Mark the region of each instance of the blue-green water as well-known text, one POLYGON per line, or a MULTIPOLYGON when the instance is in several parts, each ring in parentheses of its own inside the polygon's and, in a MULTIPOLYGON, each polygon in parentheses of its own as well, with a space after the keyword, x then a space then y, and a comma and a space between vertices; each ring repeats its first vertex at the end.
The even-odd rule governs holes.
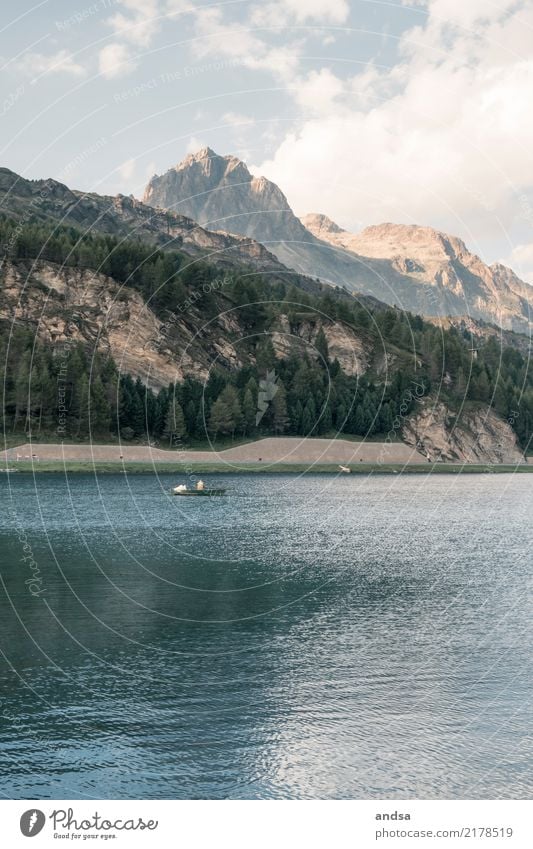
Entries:
POLYGON ((12 475, 0 481, 1 569, 0 677, 1 691, 0 795, 17 798, 523 798, 531 796, 531 603, 533 480, 530 476, 399 477, 265 476, 223 477, 232 492, 222 499, 181 499, 168 496, 173 478, 142 476, 49 476, 12 475), (33 597, 26 582, 39 568, 42 594, 33 597))

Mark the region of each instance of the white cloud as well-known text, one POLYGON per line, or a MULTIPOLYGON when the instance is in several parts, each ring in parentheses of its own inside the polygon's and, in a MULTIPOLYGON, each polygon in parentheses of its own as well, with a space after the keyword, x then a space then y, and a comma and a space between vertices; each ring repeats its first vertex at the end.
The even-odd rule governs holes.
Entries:
POLYGON ((467 0, 429 0, 421 4, 428 10, 431 23, 442 24, 449 26, 468 28, 479 22, 486 22, 500 19, 517 6, 517 0, 467 0))
POLYGON ((75 61, 68 51, 63 49, 51 55, 46 55, 38 53, 27 53, 24 57, 17 65, 19 69, 29 74, 38 75, 52 73, 66 73, 75 76, 81 76, 85 74, 86 70, 82 65, 75 61))
POLYGON ((232 111, 229 111, 222 114, 221 119, 222 122, 233 126, 249 126, 253 124, 255 119, 251 116, 246 114, 232 111))
POLYGON ((99 69, 101 74, 107 78, 113 78, 128 73, 136 67, 136 63, 133 59, 127 46, 114 41, 102 49, 99 54, 99 69))
POLYGON ((309 114, 324 114, 340 108, 338 99, 344 92, 344 83, 327 68, 323 68, 319 71, 311 71, 308 76, 297 81, 294 92, 294 97, 297 103, 309 114))
POLYGON ((160 11, 158 0, 120 0, 120 5, 126 13, 118 12, 106 21, 113 29, 116 37, 121 38, 134 44, 143 47, 149 46, 160 27, 161 22, 160 11))
POLYGON ((303 42, 294 41, 285 43, 281 46, 272 45, 260 38, 250 29, 240 24, 226 22, 221 8, 207 7, 197 9, 195 13, 194 27, 198 39, 191 41, 191 48, 200 59, 209 56, 222 56, 237 60, 250 69, 268 71, 281 80, 293 80, 298 70, 299 60, 303 42))
POLYGON ((130 158, 125 161, 118 167, 118 171, 121 177, 126 180, 131 178, 134 174, 136 163, 134 158, 130 158))
POLYGON ((348 226, 361 219, 369 223, 390 220, 437 224, 468 236, 481 222, 495 217, 494 210, 511 209, 515 193, 533 187, 533 111, 530 104, 533 87, 533 45, 531 35, 533 8, 517 2, 482 3, 474 0, 469 13, 456 13, 456 0, 430 0, 427 24, 405 34, 401 47, 402 61, 390 70, 379 70, 372 66, 350 80, 339 80, 327 69, 301 78, 292 96, 305 111, 270 158, 254 167, 254 173, 263 173, 281 186, 298 213, 324 212, 348 226), (457 21, 477 24, 472 33, 456 27, 457 21))
POLYGON ((252 7, 250 19, 253 24, 261 26, 282 26, 292 21, 302 24, 311 21, 315 21, 322 24, 329 23, 339 24, 345 22, 349 14, 349 6, 346 0, 278 0, 277 2, 259 3, 252 7))
POLYGON ((191 136, 187 144, 186 149, 186 153, 194 153, 201 149, 208 147, 207 142, 195 136, 191 136))
POLYGON ((509 256, 501 260, 503 264, 514 269, 518 275, 529 283, 533 285, 533 243, 521 244, 514 247, 509 256))

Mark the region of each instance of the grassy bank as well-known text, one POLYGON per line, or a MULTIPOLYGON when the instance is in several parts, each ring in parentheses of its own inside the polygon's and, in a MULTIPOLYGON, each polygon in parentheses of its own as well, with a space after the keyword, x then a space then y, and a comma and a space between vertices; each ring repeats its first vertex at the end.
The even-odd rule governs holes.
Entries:
MULTIPOLYGON (((301 464, 283 463, 272 465, 265 463, 237 463, 233 464, 204 462, 198 463, 175 463, 119 462, 57 461, 41 462, 21 461, 8 467, 19 473, 48 473, 52 472, 114 474, 120 473, 135 474, 170 474, 178 476, 217 474, 273 473, 294 474, 339 474, 338 464, 301 464)), ((352 473, 360 475, 377 474, 447 474, 526 473, 533 472, 533 465, 493 465, 425 464, 405 466, 398 464, 374 464, 358 463, 350 466, 352 473)))

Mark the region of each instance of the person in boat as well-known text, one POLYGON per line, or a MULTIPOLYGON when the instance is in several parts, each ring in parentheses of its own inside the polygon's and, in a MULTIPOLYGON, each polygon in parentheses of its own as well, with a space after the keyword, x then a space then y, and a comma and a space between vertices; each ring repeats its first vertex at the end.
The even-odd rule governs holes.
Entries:
POLYGON ((197 491, 201 491, 204 490, 205 486, 203 481, 201 480, 199 480, 196 485, 196 489, 197 491))
POLYGON ((179 492, 186 491, 187 488, 186 485, 182 484, 177 486, 174 489, 175 492, 179 492))

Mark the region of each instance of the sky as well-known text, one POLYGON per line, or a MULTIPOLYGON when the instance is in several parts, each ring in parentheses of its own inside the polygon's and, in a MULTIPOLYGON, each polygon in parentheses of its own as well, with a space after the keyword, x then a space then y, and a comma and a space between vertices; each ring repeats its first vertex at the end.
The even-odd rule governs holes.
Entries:
POLYGON ((218 3, 181 0, 3 0, 0 27, 0 113, 2 121, 0 164, 30 179, 52 177, 80 190, 141 195, 152 174, 162 173, 205 144, 220 154, 234 154, 245 160, 254 174, 263 174, 280 186, 296 213, 323 212, 351 232, 386 221, 428 225, 459 236, 487 262, 502 261, 533 284, 533 0, 389 0, 228 0, 218 3))

